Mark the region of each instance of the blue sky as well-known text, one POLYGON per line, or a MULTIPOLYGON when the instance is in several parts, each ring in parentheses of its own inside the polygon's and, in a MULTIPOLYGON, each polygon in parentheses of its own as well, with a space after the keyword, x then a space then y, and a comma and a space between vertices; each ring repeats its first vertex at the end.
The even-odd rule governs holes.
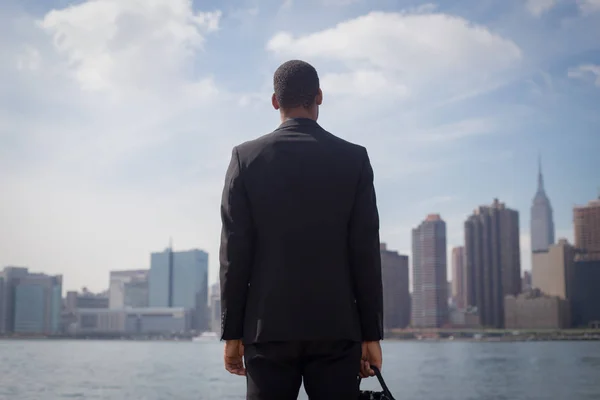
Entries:
POLYGON ((68 1, 10 0, 0 7, 0 265, 24 265, 38 271, 64 274, 66 288, 106 289, 109 270, 148 267, 150 252, 163 250, 172 235, 176 249, 201 248, 209 252, 211 282, 216 279, 220 224, 219 203, 224 174, 233 146, 274 129, 279 117, 269 104, 272 73, 282 61, 296 57, 311 62, 319 71, 325 96, 319 122, 331 132, 367 147, 374 166, 381 218, 381 238, 392 248, 410 255, 410 231, 430 212, 440 213, 448 225, 448 247, 463 244, 462 222, 478 205, 491 203, 495 196, 520 212, 522 267, 529 270, 529 209, 535 191, 538 153, 542 156, 547 191, 553 205, 558 237, 572 238, 572 207, 597 197, 600 180, 600 0, 543 0, 515 1, 461 0, 435 3, 383 0, 289 0, 250 1, 122 0, 68 1))

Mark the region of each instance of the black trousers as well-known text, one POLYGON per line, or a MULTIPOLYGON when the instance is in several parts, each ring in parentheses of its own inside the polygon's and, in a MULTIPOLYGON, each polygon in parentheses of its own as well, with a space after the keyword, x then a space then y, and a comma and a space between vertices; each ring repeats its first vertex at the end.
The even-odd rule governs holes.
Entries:
POLYGON ((360 342, 342 341, 313 341, 309 342, 282 342, 260 343, 245 346, 245 362, 247 374, 247 400, 297 400, 302 381, 310 400, 323 400, 327 399, 346 400, 357 400, 359 392, 358 374, 360 370, 361 348, 360 342))

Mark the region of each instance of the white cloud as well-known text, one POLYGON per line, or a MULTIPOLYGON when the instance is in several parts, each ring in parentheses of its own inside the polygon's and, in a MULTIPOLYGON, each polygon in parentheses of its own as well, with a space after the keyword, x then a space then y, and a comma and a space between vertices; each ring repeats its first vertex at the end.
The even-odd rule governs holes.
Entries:
MULTIPOLYGON (((194 12, 190 0, 128 0, 91 0, 75 6, 49 12, 37 23, 52 40, 52 45, 47 54, 50 61, 60 57, 53 67, 59 72, 51 79, 59 79, 72 114, 78 113, 85 127, 63 131, 52 137, 43 132, 36 134, 30 132, 28 139, 60 150, 56 158, 65 161, 85 160, 91 162, 98 159, 107 164, 142 146, 146 147, 158 145, 177 133, 172 129, 156 128, 175 116, 209 101, 215 101, 220 92, 211 76, 196 77, 191 67, 200 59, 206 35, 217 30, 221 12, 194 12)), ((47 80, 43 83, 51 86, 40 88, 44 97, 55 88, 47 80)))
POLYGON ((383 71, 363 70, 359 70, 347 73, 330 73, 326 74, 321 78, 323 89, 328 93, 346 95, 373 96, 384 94, 388 94, 395 97, 401 98, 408 95, 408 90, 405 85, 400 84, 390 83, 390 80, 383 71))
POLYGON ((583 64, 576 67, 569 68, 567 74, 569 78, 579 79, 586 80, 593 80, 595 86, 600 87, 600 65, 588 64, 583 64))
POLYGON ((34 72, 40 68, 41 61, 40 52, 35 48, 30 46, 26 46, 22 53, 17 57, 16 68, 21 71, 26 70, 34 72))
POLYGON ((583 14, 590 14, 595 12, 600 11, 600 0, 578 0, 578 3, 581 10, 583 14))
POLYGON ((152 1, 136 0, 123 1, 117 0, 91 0, 76 6, 49 12, 38 24, 52 37, 56 50, 67 58, 71 70, 83 89, 121 92, 128 89, 149 91, 148 84, 154 90, 168 89, 176 77, 185 76, 187 64, 197 50, 201 50, 205 40, 205 35, 218 29, 221 12, 194 12, 188 0, 156 0, 152 1))
POLYGON ((402 87, 411 94, 428 89, 435 89, 438 96, 454 96, 484 85, 488 86, 504 72, 515 66, 521 58, 521 51, 516 44, 462 18, 439 13, 416 12, 400 13, 372 12, 364 16, 337 24, 335 27, 299 37, 287 32, 280 32, 273 36, 267 45, 267 49, 281 58, 302 58, 321 62, 328 66, 333 65, 327 72, 336 74, 336 87, 343 86, 341 78, 346 78, 348 87, 354 87, 357 73, 376 75, 380 86, 383 79, 391 86, 402 87))
POLYGON ((543 14, 551 9, 557 4, 557 0, 526 0, 526 6, 530 13, 535 16, 539 17, 543 14))
POLYGON ((380 182, 434 170, 446 161, 439 159, 423 159, 423 153, 414 153, 416 149, 429 151, 436 147, 473 136, 492 133, 496 121, 489 119, 451 115, 442 120, 430 118, 432 109, 441 105, 480 95, 501 86, 513 76, 522 58, 521 50, 515 43, 462 18, 440 13, 432 13, 433 7, 429 5, 420 8, 398 13, 372 12, 360 17, 339 23, 331 28, 300 36, 285 31, 274 34, 265 47, 280 61, 300 58, 312 63, 320 71, 325 97, 326 115, 352 115, 352 119, 336 118, 332 129, 347 132, 347 139, 359 141, 368 147, 373 154, 380 182), (362 135, 361 126, 369 126, 369 136, 362 135), (394 124, 389 125, 393 115, 394 124))

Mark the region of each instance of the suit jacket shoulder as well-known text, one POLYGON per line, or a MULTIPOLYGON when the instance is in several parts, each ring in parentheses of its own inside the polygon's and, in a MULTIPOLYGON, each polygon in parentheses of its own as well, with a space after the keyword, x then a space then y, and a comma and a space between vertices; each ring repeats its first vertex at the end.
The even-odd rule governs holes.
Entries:
POLYGON ((250 159, 255 158, 259 153, 260 155, 261 150, 268 146, 268 144, 272 142, 275 131, 268 133, 263 135, 257 138, 246 141, 239 144, 234 147, 234 151, 237 152, 239 159, 242 164, 246 164, 250 159))
MULTIPOLYGON (((256 157, 265 149, 271 145, 276 141, 279 128, 269 133, 263 135, 257 138, 246 141, 239 144, 234 149, 238 154, 241 163, 246 164, 250 162, 256 157)), ((336 147, 341 151, 358 158, 363 162, 368 150, 364 146, 348 141, 333 134, 317 125, 316 127, 323 135, 330 144, 336 147)))
POLYGON ((325 132, 336 142, 342 147, 347 148, 349 152, 350 151, 360 156, 364 155, 367 151, 366 147, 346 140, 337 136, 334 135, 327 131, 323 131, 325 132))

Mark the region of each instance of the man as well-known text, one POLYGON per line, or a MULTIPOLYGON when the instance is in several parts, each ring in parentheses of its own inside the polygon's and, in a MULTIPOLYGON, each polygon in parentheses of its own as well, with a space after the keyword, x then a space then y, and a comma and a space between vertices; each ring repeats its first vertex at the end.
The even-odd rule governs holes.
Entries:
POLYGON ((303 380, 309 399, 357 399, 359 390, 357 376, 373 376, 371 365, 381 368, 382 358, 380 342, 383 336, 383 309, 378 213, 373 182, 373 171, 365 148, 345 141, 327 132, 316 123, 323 98, 316 70, 306 62, 293 60, 281 65, 274 74, 273 108, 280 111, 282 123, 274 132, 235 147, 226 176, 221 208, 222 228, 220 263, 222 322, 222 338, 225 342, 225 367, 230 373, 247 376, 247 398, 259 400, 284 400, 297 398, 303 380))

